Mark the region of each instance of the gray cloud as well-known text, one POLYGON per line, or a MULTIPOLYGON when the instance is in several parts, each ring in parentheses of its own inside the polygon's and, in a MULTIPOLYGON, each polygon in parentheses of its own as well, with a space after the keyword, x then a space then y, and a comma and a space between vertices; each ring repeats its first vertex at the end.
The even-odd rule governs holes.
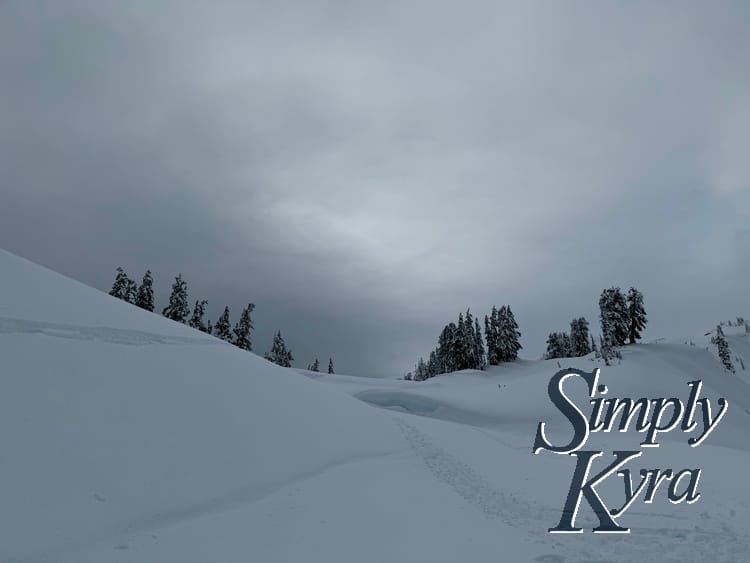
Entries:
POLYGON ((0 241, 8 249, 106 290, 119 263, 135 276, 150 266, 164 295, 177 271, 186 274, 193 297, 207 297, 213 319, 226 302, 236 312, 249 299, 258 303, 256 348, 264 352, 275 329, 282 328, 301 365, 333 354, 341 370, 357 373, 403 373, 419 353, 428 353, 442 325, 468 306, 481 315, 493 304, 511 303, 521 325, 528 357, 541 355, 547 331, 563 329, 574 314, 595 320, 598 293, 604 286, 637 284, 644 292, 652 321, 646 336, 681 335, 747 310, 750 171, 746 154, 750 117, 746 5, 622 3, 506 4, 301 2, 269 3, 17 2, 0 6, 0 183, 0 241))

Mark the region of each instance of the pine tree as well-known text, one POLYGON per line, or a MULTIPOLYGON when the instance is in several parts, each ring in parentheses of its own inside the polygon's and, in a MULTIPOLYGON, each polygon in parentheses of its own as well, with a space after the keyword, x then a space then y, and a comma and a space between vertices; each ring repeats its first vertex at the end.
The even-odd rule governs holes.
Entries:
POLYGON ((485 316, 485 334, 487 357, 487 361, 489 365, 496 365, 500 362, 497 353, 498 343, 497 322, 498 313, 495 306, 493 306, 491 316, 485 316))
POLYGON ((612 287, 602 291, 599 302, 601 326, 602 330, 603 340, 609 348, 624 345, 627 341, 629 334, 629 315, 626 300, 619 287, 612 287))
POLYGON ((716 334, 712 339, 712 343, 717 344, 718 354, 719 358, 724 368, 731 373, 735 373, 735 369, 731 359, 731 352, 722 328, 721 325, 717 325, 716 334))
POLYGON ((233 343, 240 348, 248 351, 252 350, 251 332, 254 327, 251 318, 251 314, 256 306, 252 302, 242 311, 240 319, 233 330, 234 334, 234 339, 233 343))
POLYGON ((505 362, 516 361, 519 351, 522 347, 519 341, 521 334, 518 330, 518 326, 516 322, 513 314, 509 306, 503 306, 498 313, 498 356, 500 361, 505 362))
POLYGON ((142 283, 138 289, 135 302, 136 306, 148 311, 153 312, 155 308, 153 286, 153 278, 150 270, 147 270, 142 279, 142 283))
POLYGON ((571 320, 570 329, 570 339, 571 343, 570 350, 572 357, 578 357, 585 356, 591 352, 591 348, 589 342, 589 322, 583 317, 571 320))
POLYGON ((478 318, 474 318, 474 347, 475 369, 484 370, 486 365, 485 354, 481 330, 478 318))
POLYGON ((124 300, 129 303, 135 305, 137 300, 138 289, 138 285, 133 279, 128 279, 125 294, 124 300))
POLYGON ((128 294, 130 280, 121 266, 116 269, 117 272, 115 280, 109 294, 109 295, 125 301, 128 294))
POLYGON ((216 337, 228 342, 231 342, 232 337, 231 332, 230 316, 229 307, 226 306, 223 313, 214 325, 214 334, 216 337))
POLYGON ((210 320, 207 321, 207 326, 206 330, 207 334, 212 335, 213 335, 213 326, 210 320))
POLYGON ((309 371, 315 372, 319 372, 320 370, 320 363, 319 361, 316 357, 314 361, 311 365, 310 364, 309 371))
POLYGON ((546 359, 566 358, 572 356, 571 347, 571 340, 568 334, 564 332, 554 332, 549 334, 547 341, 547 350, 545 356, 546 359))
POLYGON ((291 363, 294 359, 290 350, 287 349, 280 331, 277 331, 274 337, 272 349, 264 355, 265 359, 283 367, 291 367, 291 363))
POLYGON ((327 373, 330 374, 334 374, 334 365, 332 359, 333 358, 329 358, 329 361, 327 373))
POLYGON ((189 314, 188 297, 186 282, 182 278, 180 273, 176 278, 172 287, 172 291, 169 300, 169 304, 164 308, 162 313, 165 317, 178 322, 185 323, 189 314))
POLYGON ((208 327, 204 324, 203 319, 205 312, 205 307, 207 303, 207 300, 196 300, 193 311, 192 315, 188 323, 191 327, 196 329, 202 332, 209 332, 208 327))
POLYGON ((629 322, 629 339, 631 344, 635 344, 636 340, 641 338, 640 331, 646 328, 647 318, 642 293, 632 286, 627 294, 627 302, 629 322))
POLYGON ((599 352, 600 356, 604 361, 606 366, 610 366, 610 361, 614 355, 614 352, 610 341, 600 335, 599 352))

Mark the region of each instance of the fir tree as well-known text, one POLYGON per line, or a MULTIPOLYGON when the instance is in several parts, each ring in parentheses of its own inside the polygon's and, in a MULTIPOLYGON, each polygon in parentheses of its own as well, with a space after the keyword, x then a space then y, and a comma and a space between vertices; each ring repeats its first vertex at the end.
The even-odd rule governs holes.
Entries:
POLYGON ((635 344, 636 340, 641 338, 640 331, 646 328, 647 318, 642 293, 632 286, 627 294, 627 302, 629 322, 629 339, 631 344, 635 344))
POLYGON ((546 359, 566 358, 572 356, 571 349, 571 341, 569 335, 565 333, 554 332, 549 334, 547 341, 547 350, 545 356, 546 359))
POLYGON ((327 373, 330 374, 334 374, 334 365, 332 359, 333 358, 329 358, 329 361, 327 373))
POLYGON ((213 326, 210 320, 207 321, 207 326, 206 330, 207 334, 212 335, 213 335, 213 326))
POLYGON ((190 312, 188 304, 188 296, 186 283, 182 278, 180 273, 176 278, 172 287, 172 291, 169 300, 169 304, 164 308, 162 313, 165 317, 178 322, 185 323, 190 312))
POLYGON ((589 342, 589 323, 585 318, 581 317, 571 321, 570 328, 570 339, 571 343, 570 350, 572 357, 578 357, 585 356, 591 352, 591 348, 589 342))
POLYGON ((735 374, 735 369, 731 359, 731 352, 722 328, 721 325, 717 325, 716 331, 716 335, 712 338, 712 342, 717 346, 719 358, 725 370, 735 374))
POLYGON ((207 300, 196 300, 193 311, 192 315, 188 323, 191 327, 198 330, 202 332, 209 332, 208 327, 204 324, 203 319, 205 312, 205 307, 207 303, 207 300))
POLYGON ((252 350, 251 332, 254 327, 251 318, 251 314, 256 306, 252 302, 242 311, 240 319, 233 330, 234 334, 234 339, 233 343, 240 348, 248 351, 252 350))
POLYGON ((283 367, 291 367, 291 363, 294 359, 290 350, 287 349, 280 331, 277 331, 274 337, 272 349, 264 355, 265 359, 283 367))
POLYGON ((513 361, 517 359, 519 350, 523 348, 519 341, 521 334, 512 312, 509 306, 503 306, 498 313, 498 352, 499 360, 505 362, 513 361))
POLYGON ((601 324, 603 340, 609 348, 624 345, 628 339, 630 326, 629 325, 629 315, 626 300, 619 287, 612 287, 601 292, 599 303, 601 324))
POLYGON ((213 327, 214 333, 216 337, 228 342, 231 342, 232 337, 231 333, 230 314, 229 308, 227 305, 222 314, 213 327))
POLYGON ((153 278, 150 270, 147 270, 144 275, 140 286, 138 289, 135 302, 136 306, 148 311, 153 312, 155 308, 153 286, 153 278))
POLYGON ((124 300, 129 303, 135 305, 137 300, 138 290, 138 285, 133 279, 128 279, 127 282, 124 300))
POLYGON ((130 280, 124 271, 122 267, 118 267, 116 277, 112 287, 109 293, 112 296, 125 301, 129 290, 130 280))
POLYGON ((309 367, 309 371, 315 372, 319 372, 320 370, 320 363, 319 361, 316 357, 314 361, 309 367))
POLYGON ((484 370, 486 365, 485 354, 481 330, 478 318, 474 318, 474 346, 475 368, 476 369, 484 370))
POLYGON ((487 357, 487 361, 489 365, 497 365, 499 362, 497 351, 498 347, 498 333, 497 329, 498 321, 498 312, 495 306, 493 306, 491 316, 485 316, 485 334, 487 357))

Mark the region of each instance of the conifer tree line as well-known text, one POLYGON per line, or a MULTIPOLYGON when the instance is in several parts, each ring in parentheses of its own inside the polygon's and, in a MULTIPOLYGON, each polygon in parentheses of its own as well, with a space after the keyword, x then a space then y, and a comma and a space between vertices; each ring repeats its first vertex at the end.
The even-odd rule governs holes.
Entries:
POLYGON ((509 305, 498 309, 493 306, 491 314, 484 317, 485 328, 484 339, 478 317, 474 317, 469 309, 464 313, 459 314, 457 323, 451 322, 440 333, 437 346, 430 354, 426 362, 423 357, 418 360, 413 373, 407 374, 407 379, 422 381, 438 375, 468 369, 483 370, 487 364, 496 365, 501 362, 509 362, 517 359, 519 350, 523 348, 519 341, 521 334, 509 305))
MULTIPOLYGON (((230 310, 227 305, 214 324, 205 320, 207 300, 195 300, 191 313, 189 305, 187 284, 180 273, 174 280, 167 306, 162 311, 162 315, 174 321, 186 324, 195 329, 214 336, 247 351, 252 351, 253 347, 252 334, 254 327, 251 315, 255 308, 255 303, 250 303, 242 310, 239 320, 232 326, 230 318, 230 310)), ((146 271, 140 284, 129 278, 122 268, 118 267, 116 271, 116 277, 109 295, 125 301, 153 313, 155 305, 152 274, 150 270, 146 271)), ((287 348, 280 331, 276 331, 271 350, 264 355, 266 359, 284 367, 291 367, 291 363, 294 359, 291 351, 287 348)), ((333 360, 329 359, 328 373, 333 373, 333 360)), ((320 369, 319 361, 316 359, 313 365, 316 372, 320 369)))
POLYGON ((572 320, 570 324, 570 332, 556 332, 550 333, 546 342, 547 346, 545 355, 545 359, 550 359, 572 357, 580 357, 591 353, 595 345, 589 334, 589 323, 583 316, 572 320))
POLYGON ((614 286, 601 291, 599 302, 601 334, 599 338, 600 343, 598 349, 592 335, 590 335, 588 321, 583 317, 573 319, 570 324, 570 332, 553 332, 548 335, 545 359, 576 357, 584 356, 594 351, 608 363, 610 359, 619 355, 617 348, 628 343, 632 344, 641 338, 641 331, 646 327, 647 321, 643 295, 638 289, 631 287, 626 296, 619 287, 614 286))
POLYGON ((716 326, 716 334, 712 337, 711 342, 716 345, 720 362, 725 370, 731 373, 735 373, 735 369, 731 357, 731 352, 721 324, 716 326))

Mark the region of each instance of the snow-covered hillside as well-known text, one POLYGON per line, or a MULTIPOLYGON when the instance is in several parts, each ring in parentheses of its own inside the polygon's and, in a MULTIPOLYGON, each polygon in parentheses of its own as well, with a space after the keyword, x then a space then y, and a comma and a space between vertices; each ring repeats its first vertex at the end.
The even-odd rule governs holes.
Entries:
MULTIPOLYGON (((141 310, 12 255, 0 251, 0 561, 137 562, 398 562, 746 561, 750 552, 750 491, 745 485, 750 463, 750 371, 727 376, 704 340, 649 343, 626 348, 621 364, 606 368, 589 357, 560 362, 563 367, 602 368, 601 378, 614 397, 678 397, 686 402, 690 380, 701 379, 714 406, 719 396, 729 400, 729 412, 705 444, 691 449, 680 430, 658 435, 663 447, 650 451, 632 468, 703 468, 697 503, 672 505, 661 491, 652 505, 639 502, 619 520, 633 532, 621 537, 590 534, 597 520, 584 501, 578 521, 586 533, 561 536, 546 533, 559 519, 575 463, 574 457, 530 452, 538 421, 548 421, 552 430, 569 428, 547 397, 547 383, 558 368, 557 361, 519 362, 483 372, 464 372, 419 383, 334 375, 312 378, 297 370, 281 368, 202 333, 141 310)), ((643 434, 593 435, 587 447, 601 445, 607 458, 620 446, 636 450, 643 434)), ((726 331, 734 355, 750 359, 750 340, 739 331, 726 331)), ((599 490, 616 506, 623 494, 622 480, 615 477, 599 490)), ((582 385, 575 401, 589 408, 582 385)))

